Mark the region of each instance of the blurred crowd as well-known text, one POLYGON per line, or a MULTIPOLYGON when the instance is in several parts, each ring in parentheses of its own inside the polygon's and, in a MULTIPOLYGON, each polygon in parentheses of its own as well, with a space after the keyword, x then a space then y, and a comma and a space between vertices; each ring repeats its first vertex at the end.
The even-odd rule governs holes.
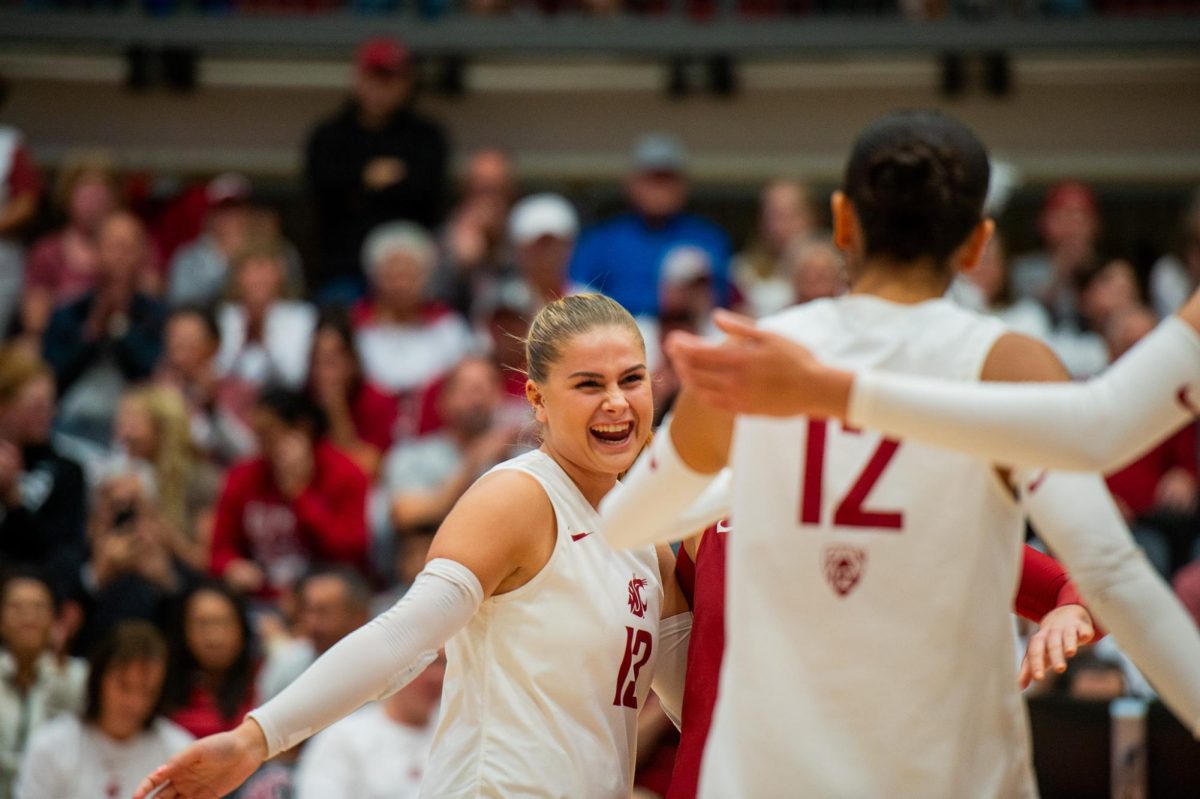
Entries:
MULTIPOLYGON (((741 249, 720 225, 689 212, 688 153, 675 136, 653 132, 632 144, 622 213, 584 224, 567 196, 523 193, 517 164, 502 148, 471 152, 457 186, 447 176, 451 152, 442 129, 413 107, 413 60, 400 42, 375 38, 360 46, 351 97, 308 136, 303 179, 316 243, 288 241, 278 216, 242 174, 218 174, 151 208, 109 159, 89 155, 42 174, 19 131, 0 125, 0 765, 0 799, 68 799, 73 775, 115 797, 128 795, 141 776, 189 738, 235 727, 247 709, 275 694, 320 654, 398 598, 422 566, 432 532, 468 485, 496 463, 538 442, 525 396, 522 338, 534 313, 560 295, 586 289, 606 292, 636 315, 647 343, 659 415, 669 408, 678 384, 659 346, 671 329, 712 335, 711 311, 724 306, 755 316, 846 292, 849 278, 811 191, 798 180, 774 180, 761 190, 757 225, 741 249)), ((1038 221, 1041 251, 1011 255, 1001 230, 979 268, 955 281, 952 296, 1050 344, 1077 378, 1093 375, 1131 347, 1200 284, 1200 192, 1187 210, 1177 241, 1143 278, 1123 254, 1102 251, 1102 203, 1087 185, 1066 181, 1047 190, 1038 221)), ((436 665, 403 692, 338 724, 295 755, 271 762, 241 791, 245 798, 407 796, 418 785, 440 688, 441 668, 436 665)), ((1196 433, 1189 427, 1108 479, 1113 493, 1151 559, 1200 620, 1196 433)), ((1091 697, 1149 690, 1114 652, 1099 652, 1069 675, 1063 689, 1091 697)), ((646 746, 647 774, 659 758, 646 746)))

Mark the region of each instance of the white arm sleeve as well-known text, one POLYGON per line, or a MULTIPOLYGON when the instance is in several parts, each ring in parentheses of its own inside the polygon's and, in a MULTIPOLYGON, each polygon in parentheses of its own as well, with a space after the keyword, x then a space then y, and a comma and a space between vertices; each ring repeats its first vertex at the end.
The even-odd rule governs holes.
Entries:
POLYGON ((1109 472, 1129 462, 1194 417, 1188 390, 1200 405, 1200 334, 1176 317, 1170 317, 1102 375, 1084 384, 1010 384, 988 383, 957 384, 931 379, 867 372, 856 375, 847 414, 849 423, 975 455, 1000 463, 1090 471, 1109 472))
POLYGON ((601 503, 601 533, 614 548, 624 549, 681 539, 693 533, 695 529, 679 529, 679 521, 714 479, 714 475, 701 474, 687 466, 681 459, 674 445, 668 419, 635 463, 618 488, 607 495, 601 503))
POLYGON ((688 654, 693 618, 692 612, 685 612, 662 620, 659 630, 657 658, 651 686, 659 698, 661 707, 677 729, 681 727, 682 710, 687 668, 688 654))
POLYGON ((1088 607, 1150 681, 1165 702, 1195 736, 1200 737, 1200 632, 1166 585, 1159 578, 1135 544, 1100 475, 1025 470, 1013 476, 1020 489, 1021 501, 1034 527, 1066 565, 1088 607))
POLYGON ((483 601, 483 589, 474 574, 459 562, 440 558, 429 562, 406 594, 393 607, 336 644, 276 697, 247 715, 260 725, 267 741, 269 758, 290 748, 368 702, 384 698, 400 690, 436 658, 438 649, 471 619, 483 601))

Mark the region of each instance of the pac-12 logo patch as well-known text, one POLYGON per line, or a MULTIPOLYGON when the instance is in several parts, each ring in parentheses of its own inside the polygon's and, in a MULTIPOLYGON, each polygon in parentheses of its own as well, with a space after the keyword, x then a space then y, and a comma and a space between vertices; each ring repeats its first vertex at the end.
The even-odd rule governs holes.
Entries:
POLYGON ((628 585, 628 605, 631 613, 640 618, 644 617, 647 606, 642 596, 642 590, 647 584, 647 580, 634 575, 628 585))
POLYGON ((826 580, 838 595, 844 597, 852 591, 860 581, 865 570, 866 551, 857 547, 848 545, 831 545, 824 549, 824 568, 826 580))

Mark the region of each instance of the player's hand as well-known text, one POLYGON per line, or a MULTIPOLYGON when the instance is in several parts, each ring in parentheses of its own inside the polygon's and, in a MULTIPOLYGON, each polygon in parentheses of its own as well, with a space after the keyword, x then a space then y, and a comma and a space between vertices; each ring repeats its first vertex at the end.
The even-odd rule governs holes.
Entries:
POLYGON ((1049 668, 1060 674, 1067 669, 1067 661, 1077 653, 1079 646, 1089 643, 1095 638, 1095 627, 1091 616, 1087 609, 1080 605, 1071 604, 1056 608, 1043 618, 1038 630, 1030 639, 1019 673, 1019 685, 1022 690, 1034 680, 1044 679, 1049 668))
POLYGON ((196 741, 158 768, 141 783, 132 799, 146 799, 152 795, 155 799, 218 799, 233 791, 247 779, 266 759, 267 745, 261 729, 252 719, 247 719, 233 731, 210 736, 196 741))
POLYGON ((683 384, 694 391, 705 404, 730 412, 772 416, 791 416, 801 414, 825 417, 845 417, 853 375, 823 366, 804 347, 782 336, 758 329, 751 319, 719 309, 713 316, 717 326, 730 337, 724 342, 715 343, 681 331, 674 331, 668 337, 665 348, 683 384))

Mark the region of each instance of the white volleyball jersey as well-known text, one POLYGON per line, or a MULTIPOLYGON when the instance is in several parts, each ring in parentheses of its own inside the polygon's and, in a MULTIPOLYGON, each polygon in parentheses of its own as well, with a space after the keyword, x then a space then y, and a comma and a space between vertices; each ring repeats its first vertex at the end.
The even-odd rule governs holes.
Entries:
POLYGON ((551 499, 557 522, 557 541, 549 561, 530 582, 514 591, 487 599, 470 623, 446 644, 447 666, 439 723, 421 795, 425 797, 532 797, 626 799, 632 787, 637 715, 648 694, 656 658, 663 591, 654 547, 615 552, 597 531, 600 517, 550 455, 535 450, 494 467, 521 471, 536 478, 551 499))
MULTIPOLYGON (((1009 616, 1019 578, 1023 516, 990 465, 981 460, 820 420, 744 417, 737 422, 732 453, 735 531, 728 542, 727 644, 712 732, 703 760, 700 795, 708 799, 735 797, 919 797, 923 799, 1034 796, 1026 716, 1018 689, 1009 616)), ((1003 325, 942 299, 907 306, 856 295, 800 306, 767 319, 761 325, 803 344, 833 366, 874 369, 955 380, 976 380, 1003 325)))

